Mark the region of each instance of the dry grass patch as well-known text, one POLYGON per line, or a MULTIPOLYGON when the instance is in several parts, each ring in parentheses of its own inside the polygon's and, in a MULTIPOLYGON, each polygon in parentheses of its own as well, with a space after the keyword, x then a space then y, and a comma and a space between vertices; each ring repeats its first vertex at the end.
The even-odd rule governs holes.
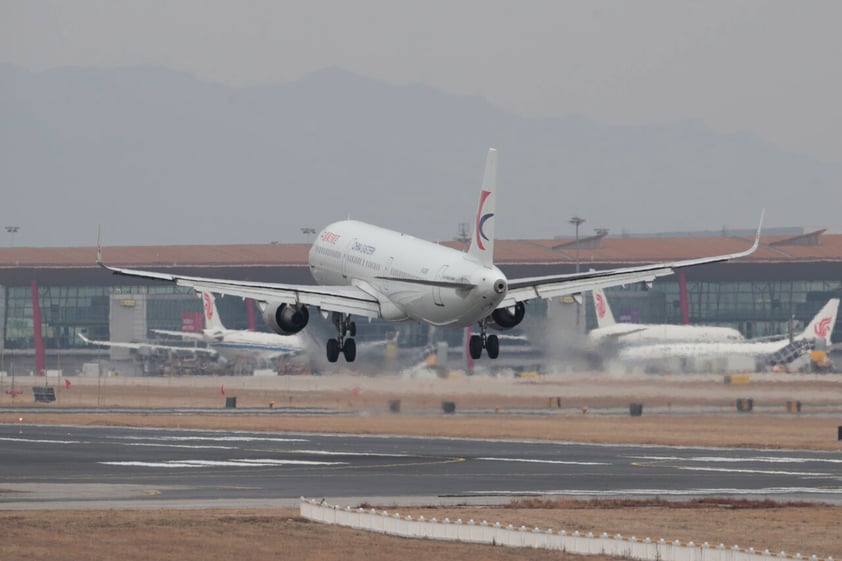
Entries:
POLYGON ((709 507, 732 509, 806 508, 813 508, 817 504, 803 501, 783 502, 775 501, 770 499, 756 500, 725 497, 703 497, 686 501, 670 500, 657 498, 647 499, 603 499, 581 500, 566 498, 549 499, 545 498, 524 498, 516 499, 501 507, 505 509, 551 509, 556 508, 583 509, 651 508, 656 507, 666 509, 699 509, 709 507))
MULTIPOLYGON (((146 511, 55 511, 0 512, 0 524, 4 529, 3 559, 62 561, 69 559, 139 561, 157 560, 200 561, 263 561, 267 559, 286 559, 324 561, 357 560, 364 561, 451 559, 486 559, 495 561, 523 559, 523 550, 499 547, 459 544, 398 538, 338 527, 329 527, 299 518, 297 510, 261 510, 146 511)), ((538 560, 572 560, 578 557, 555 552, 531 550, 528 558, 538 560)), ((596 556, 595 561, 607 561, 608 557, 596 556)))
POLYGON ((469 507, 455 508, 395 509, 403 515, 444 518, 493 522, 546 529, 613 534, 688 542, 733 545, 739 545, 744 548, 753 547, 760 551, 767 548, 776 554, 782 551, 838 558, 842 555, 842 543, 839 538, 839 522, 842 518, 842 507, 808 503, 787 503, 721 498, 709 498, 695 501, 634 500, 591 500, 560 499, 556 500, 529 499, 514 501, 507 506, 481 508, 469 507))
MULTIPOLYGON (((366 560, 450 558, 503 560, 523 558, 524 550, 397 538, 336 527, 330 528, 300 519, 296 509, 256 509, 252 510, 102 511, 0 511, 0 524, 4 529, 3 558, 51 561, 69 559, 111 560, 228 560, 249 561, 275 558, 326 560, 355 559, 366 560)), ((497 522, 521 526, 572 530, 686 541, 720 543, 795 553, 840 556, 842 552, 838 538, 838 522, 842 517, 841 508, 823 505, 795 505, 762 501, 734 502, 719 498, 713 505, 701 500, 684 503, 653 501, 583 501, 567 500, 539 502, 542 508, 524 508, 517 502, 502 508, 455 507, 398 509, 404 515, 497 522)), ((529 559, 583 559, 557 552, 529 550, 529 559)), ((599 561, 608 559, 599 556, 590 558, 599 561)))
MULTIPOLYGON (((73 559, 139 561, 153 559, 160 560, 251 561, 274 559, 384 561, 394 559, 474 559, 505 560, 524 559, 524 549, 460 544, 400 538, 313 523, 299 518, 297 509, 210 510, 0 511, 0 523, 5 531, 1 558, 46 561, 73 559)), ((514 502, 501 508, 459 507, 398 509, 402 515, 498 521, 519 526, 615 533, 631 536, 703 541, 793 553, 842 556, 837 527, 842 515, 840 507, 721 499, 688 502, 607 500, 587 501, 563 499, 547 501, 514 502)), ((540 550, 528 550, 528 559, 573 561, 582 557, 540 550)), ((596 556, 587 559, 607 561, 608 557, 596 556)))

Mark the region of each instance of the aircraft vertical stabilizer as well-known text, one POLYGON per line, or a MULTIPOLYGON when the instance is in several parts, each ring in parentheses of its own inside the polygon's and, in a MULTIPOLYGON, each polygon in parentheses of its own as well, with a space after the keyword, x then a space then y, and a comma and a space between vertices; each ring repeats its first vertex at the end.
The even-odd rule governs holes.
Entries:
POLYGON ((600 287, 592 291, 593 300, 594 300, 595 313, 599 329, 600 328, 615 325, 615 319, 605 296, 604 292, 600 287))
POLYGON ((829 346, 831 343, 831 337, 836 321, 840 299, 836 298, 829 300, 825 305, 810 322, 802 333, 797 339, 810 339, 823 340, 829 346))
POLYGON ((205 330, 215 333, 220 333, 225 330, 220 317, 215 303, 215 299, 212 293, 204 291, 200 293, 202 299, 205 324, 205 330))
POLYGON ((496 182, 497 150, 491 147, 488 152, 481 192, 478 204, 472 239, 468 250, 468 254, 478 259, 481 264, 488 266, 493 264, 494 238, 494 223, 496 200, 496 182))

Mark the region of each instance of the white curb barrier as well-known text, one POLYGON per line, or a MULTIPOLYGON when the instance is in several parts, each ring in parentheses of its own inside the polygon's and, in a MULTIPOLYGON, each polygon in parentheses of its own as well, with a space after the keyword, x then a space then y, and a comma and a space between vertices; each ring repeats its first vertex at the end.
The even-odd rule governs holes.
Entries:
MULTIPOLYGON (((551 529, 505 526, 495 523, 456 520, 414 519, 410 516, 403 517, 398 513, 342 507, 302 497, 300 501, 300 515, 308 520, 403 537, 518 547, 526 547, 559 550, 577 554, 601 554, 648 561, 822 561, 817 555, 806 557, 799 553, 792 555, 782 552, 774 554, 767 550, 760 552, 735 546, 729 548, 721 544, 714 547, 706 542, 700 545, 690 542, 683 546, 678 540, 669 543, 662 539, 656 542, 649 539, 625 538, 620 535, 610 536, 605 532, 597 536, 592 533, 583 535, 576 531, 570 534, 564 531, 555 532, 551 529)), ((824 561, 833 561, 833 557, 827 557, 824 561)))

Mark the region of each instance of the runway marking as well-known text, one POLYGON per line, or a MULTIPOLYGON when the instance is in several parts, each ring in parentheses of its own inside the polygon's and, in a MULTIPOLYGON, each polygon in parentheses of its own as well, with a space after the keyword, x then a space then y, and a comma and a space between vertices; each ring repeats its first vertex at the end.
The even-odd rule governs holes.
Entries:
POLYGON ((18 438, 6 437, 0 437, 0 441, 20 442, 35 443, 60 444, 80 444, 82 441, 74 440, 59 440, 37 439, 18 438))
POLYGON ((238 448, 233 446, 213 445, 188 445, 156 443, 124 443, 125 446, 146 447, 178 448, 179 449, 220 449, 229 450, 236 449, 238 448))
MULTIPOLYGON (((692 456, 688 457, 670 456, 630 456, 634 459, 644 460, 652 463, 646 464, 633 462, 633 465, 665 465, 661 462, 737 463, 745 464, 754 463, 800 464, 815 463, 828 463, 835 464, 842 463, 842 460, 826 458, 784 457, 761 456, 749 457, 692 456)), ((756 474, 761 475, 780 475, 806 477, 838 477, 842 475, 833 473, 777 470, 766 470, 749 468, 675 465, 666 465, 677 470, 756 474)))
POLYGON ((723 468, 705 467, 699 466, 695 467, 691 466, 674 466, 675 469, 691 471, 723 472, 726 473, 743 473, 767 475, 780 475, 805 476, 826 477, 839 476, 842 474, 838 474, 815 472, 800 472, 776 470, 762 470, 731 468, 723 468))
POLYGON ((356 452, 331 451, 323 450, 288 450, 287 453, 295 453, 317 455, 357 456, 386 457, 413 457, 409 454, 393 453, 356 452))
POLYGON ((732 463, 751 462, 780 463, 825 463, 842 464, 842 459, 821 458, 799 457, 772 457, 768 456, 746 457, 695 456, 686 457, 672 456, 629 456, 633 459, 652 460, 679 461, 684 461, 732 463))
POLYGON ((282 442, 286 443, 291 442, 309 442, 309 439, 297 438, 283 438, 263 437, 241 436, 142 436, 133 436, 123 435, 113 437, 113 438, 125 440, 162 441, 166 442, 171 441, 177 442, 194 441, 231 442, 282 442))
POLYGON ((257 465, 347 465, 347 462, 327 462, 321 461, 299 460, 289 460, 267 459, 243 459, 236 461, 257 465))
POLYGON ((264 467, 289 465, 294 466, 324 466, 345 465, 345 462, 324 462, 297 460, 255 459, 235 459, 231 460, 173 460, 158 462, 134 461, 106 461, 97 463, 104 465, 135 467, 170 468, 194 468, 217 467, 264 467))
MULTIPOLYGON (((339 462, 340 465, 336 467, 331 466, 327 469, 348 470, 369 470, 383 468, 402 468, 412 466, 422 466, 435 465, 466 462, 466 458, 460 457, 446 457, 444 458, 432 457, 426 460, 421 457, 421 461, 398 463, 377 464, 369 465, 356 465, 339 462)), ((411 456, 415 458, 420 456, 411 456)))
POLYGON ((487 457, 480 457, 475 460, 491 461, 512 462, 535 463, 551 464, 574 465, 583 465, 587 466, 600 465, 611 465, 610 463, 598 462, 585 462, 556 460, 545 460, 521 458, 509 458, 487 457))

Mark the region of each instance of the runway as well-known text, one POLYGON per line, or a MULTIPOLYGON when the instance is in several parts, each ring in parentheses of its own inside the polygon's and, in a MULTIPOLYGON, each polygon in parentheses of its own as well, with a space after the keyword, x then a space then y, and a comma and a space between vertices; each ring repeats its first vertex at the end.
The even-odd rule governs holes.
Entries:
POLYGON ((842 455, 832 452, 583 444, 579 443, 374 436, 30 425, 0 425, 0 509, 41 508, 150 508, 237 507, 295 505, 299 496, 324 497, 339 505, 378 500, 380 504, 495 503, 526 495, 557 495, 591 497, 655 497, 668 498, 712 496, 770 497, 779 500, 808 500, 842 504, 842 455))

